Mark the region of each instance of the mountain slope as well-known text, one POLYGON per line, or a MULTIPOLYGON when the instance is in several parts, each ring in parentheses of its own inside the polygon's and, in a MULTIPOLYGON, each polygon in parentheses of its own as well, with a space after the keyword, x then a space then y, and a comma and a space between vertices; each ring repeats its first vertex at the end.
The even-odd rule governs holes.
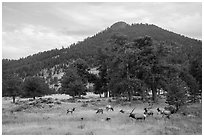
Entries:
POLYGON ((39 73, 43 69, 50 69, 55 67, 55 69, 66 68, 65 66, 70 62, 78 58, 82 58, 88 61, 89 65, 93 65, 95 57, 97 56, 97 52, 98 48, 102 48, 107 45, 108 41, 112 35, 119 33, 127 36, 129 41, 131 41, 138 37, 147 35, 152 37, 156 41, 162 41, 168 43, 172 43, 178 45, 182 48, 183 54, 185 54, 191 58, 198 56, 199 59, 202 55, 202 42, 198 40, 189 38, 169 31, 163 29, 154 25, 144 24, 134 24, 130 25, 124 22, 117 22, 110 27, 103 31, 102 31, 91 37, 86 38, 85 40, 77 43, 72 44, 70 47, 61 49, 55 49, 35 54, 31 56, 17 60, 7 60, 3 59, 2 63, 3 67, 3 72, 15 72, 19 73, 23 77, 30 75, 35 75, 39 73))

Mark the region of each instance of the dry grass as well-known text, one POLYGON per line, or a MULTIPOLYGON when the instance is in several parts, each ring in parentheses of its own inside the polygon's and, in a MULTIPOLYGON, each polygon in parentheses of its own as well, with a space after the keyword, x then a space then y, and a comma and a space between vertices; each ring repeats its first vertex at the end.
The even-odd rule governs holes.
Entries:
POLYGON ((15 135, 19 134, 34 135, 40 134, 41 135, 70 135, 74 134, 81 135, 106 135, 104 134, 113 135, 131 135, 146 134, 150 135, 157 134, 195 134, 202 134, 202 121, 201 119, 202 115, 200 110, 202 109, 201 104, 195 104, 188 106, 187 111, 192 110, 195 112, 200 113, 194 117, 190 117, 182 116, 180 113, 172 115, 171 119, 165 119, 160 116, 162 115, 157 115, 155 108, 160 107, 162 103, 155 105, 154 108, 155 113, 153 117, 149 117, 144 121, 137 121, 128 117, 130 111, 134 108, 136 108, 134 112, 137 113, 143 113, 143 108, 147 105, 142 103, 123 105, 113 102, 111 102, 114 107, 114 111, 108 111, 104 110, 104 114, 95 114, 97 108, 104 108, 108 104, 107 100, 98 101, 92 102, 88 102, 86 106, 82 106, 83 102, 69 103, 71 102, 62 102, 62 104, 56 104, 51 108, 48 106, 43 107, 45 108, 32 107, 23 111, 20 111, 11 113, 10 111, 20 106, 11 103, 11 101, 5 100, 3 98, 2 125, 2 130, 3 134, 15 135), (66 114, 66 109, 71 108, 76 106, 76 110, 73 115, 71 114, 66 114), (118 112, 122 109, 127 112, 123 114, 118 112), (112 119, 109 121, 104 120, 108 117, 112 119))

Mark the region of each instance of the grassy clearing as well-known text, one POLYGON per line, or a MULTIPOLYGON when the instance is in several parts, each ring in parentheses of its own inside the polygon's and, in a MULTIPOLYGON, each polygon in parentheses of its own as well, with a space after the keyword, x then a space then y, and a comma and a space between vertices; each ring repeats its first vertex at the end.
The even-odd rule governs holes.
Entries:
POLYGON ((131 104, 117 103, 113 101, 110 104, 106 99, 102 99, 99 101, 93 99, 85 103, 81 102, 71 103, 66 101, 61 104, 56 104, 51 108, 47 105, 43 106, 45 108, 31 107, 24 110, 11 113, 11 110, 15 110, 19 105, 12 104, 11 101, 3 99, 2 124, 2 131, 4 135, 15 135, 19 134, 32 135, 70 135, 74 134, 81 135, 123 135, 133 135, 146 134, 150 135, 159 134, 178 134, 192 134, 190 135, 198 134, 202 134, 202 116, 201 112, 202 108, 201 104, 193 104, 182 108, 185 112, 192 115, 192 117, 184 116, 182 114, 178 113, 171 116, 171 119, 164 119, 156 112, 156 108, 165 105, 160 102, 159 104, 155 104, 153 109, 155 113, 153 117, 149 117, 144 121, 137 121, 128 117, 129 113, 134 108, 136 108, 134 113, 143 113, 143 108, 147 105, 140 102, 136 102, 131 104), (114 111, 108 111, 104 110, 104 114, 95 114, 97 108, 104 108, 108 104, 114 105, 114 111), (66 114, 66 109, 76 107, 76 110, 73 115, 71 114, 66 114), (120 113, 120 109, 126 110, 124 114, 120 113), (109 121, 104 120, 108 117, 112 119, 109 121), (83 117, 83 120, 80 119, 83 117))

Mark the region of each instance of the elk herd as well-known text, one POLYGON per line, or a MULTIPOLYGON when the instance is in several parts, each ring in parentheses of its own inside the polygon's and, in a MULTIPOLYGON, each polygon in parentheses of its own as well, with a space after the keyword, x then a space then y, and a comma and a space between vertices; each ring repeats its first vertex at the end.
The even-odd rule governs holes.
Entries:
MULTIPOLYGON (((132 112, 136 109, 135 108, 129 113, 121 109, 120 110, 119 112, 125 114, 125 113, 129 114, 129 117, 136 120, 144 120, 147 118, 145 117, 152 116, 153 118, 154 113, 162 115, 162 117, 166 117, 166 118, 170 119, 170 115, 176 112, 177 111, 175 107, 173 106, 167 106, 169 107, 162 108, 158 108, 155 110, 154 111, 152 107, 150 107, 144 108, 144 112, 142 113, 134 113, 132 112)), ((108 105, 105 107, 106 111, 114 111, 114 108, 110 105, 108 105)), ((99 108, 96 110, 96 114, 102 114, 104 113, 103 108, 99 108)), ((73 109, 67 109, 67 113, 66 114, 70 113, 72 114, 75 110, 75 108, 71 108, 73 109)), ((111 120, 111 118, 109 117, 107 117, 106 120, 107 121, 111 120)), ((83 119, 82 117, 81 119, 83 119)))

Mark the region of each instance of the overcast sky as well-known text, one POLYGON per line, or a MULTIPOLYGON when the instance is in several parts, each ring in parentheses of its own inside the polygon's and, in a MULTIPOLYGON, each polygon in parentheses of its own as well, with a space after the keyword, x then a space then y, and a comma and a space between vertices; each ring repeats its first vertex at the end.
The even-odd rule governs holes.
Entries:
POLYGON ((73 43, 80 41, 89 36, 91 36, 101 31, 110 26, 114 23, 120 21, 124 21, 129 24, 136 23, 147 23, 154 24, 158 26, 186 36, 202 40, 202 3, 137 3, 97 3, 32 3, 7 3, 3 2, 2 7, 2 58, 17 59, 40 52, 52 49, 66 47, 73 43))

